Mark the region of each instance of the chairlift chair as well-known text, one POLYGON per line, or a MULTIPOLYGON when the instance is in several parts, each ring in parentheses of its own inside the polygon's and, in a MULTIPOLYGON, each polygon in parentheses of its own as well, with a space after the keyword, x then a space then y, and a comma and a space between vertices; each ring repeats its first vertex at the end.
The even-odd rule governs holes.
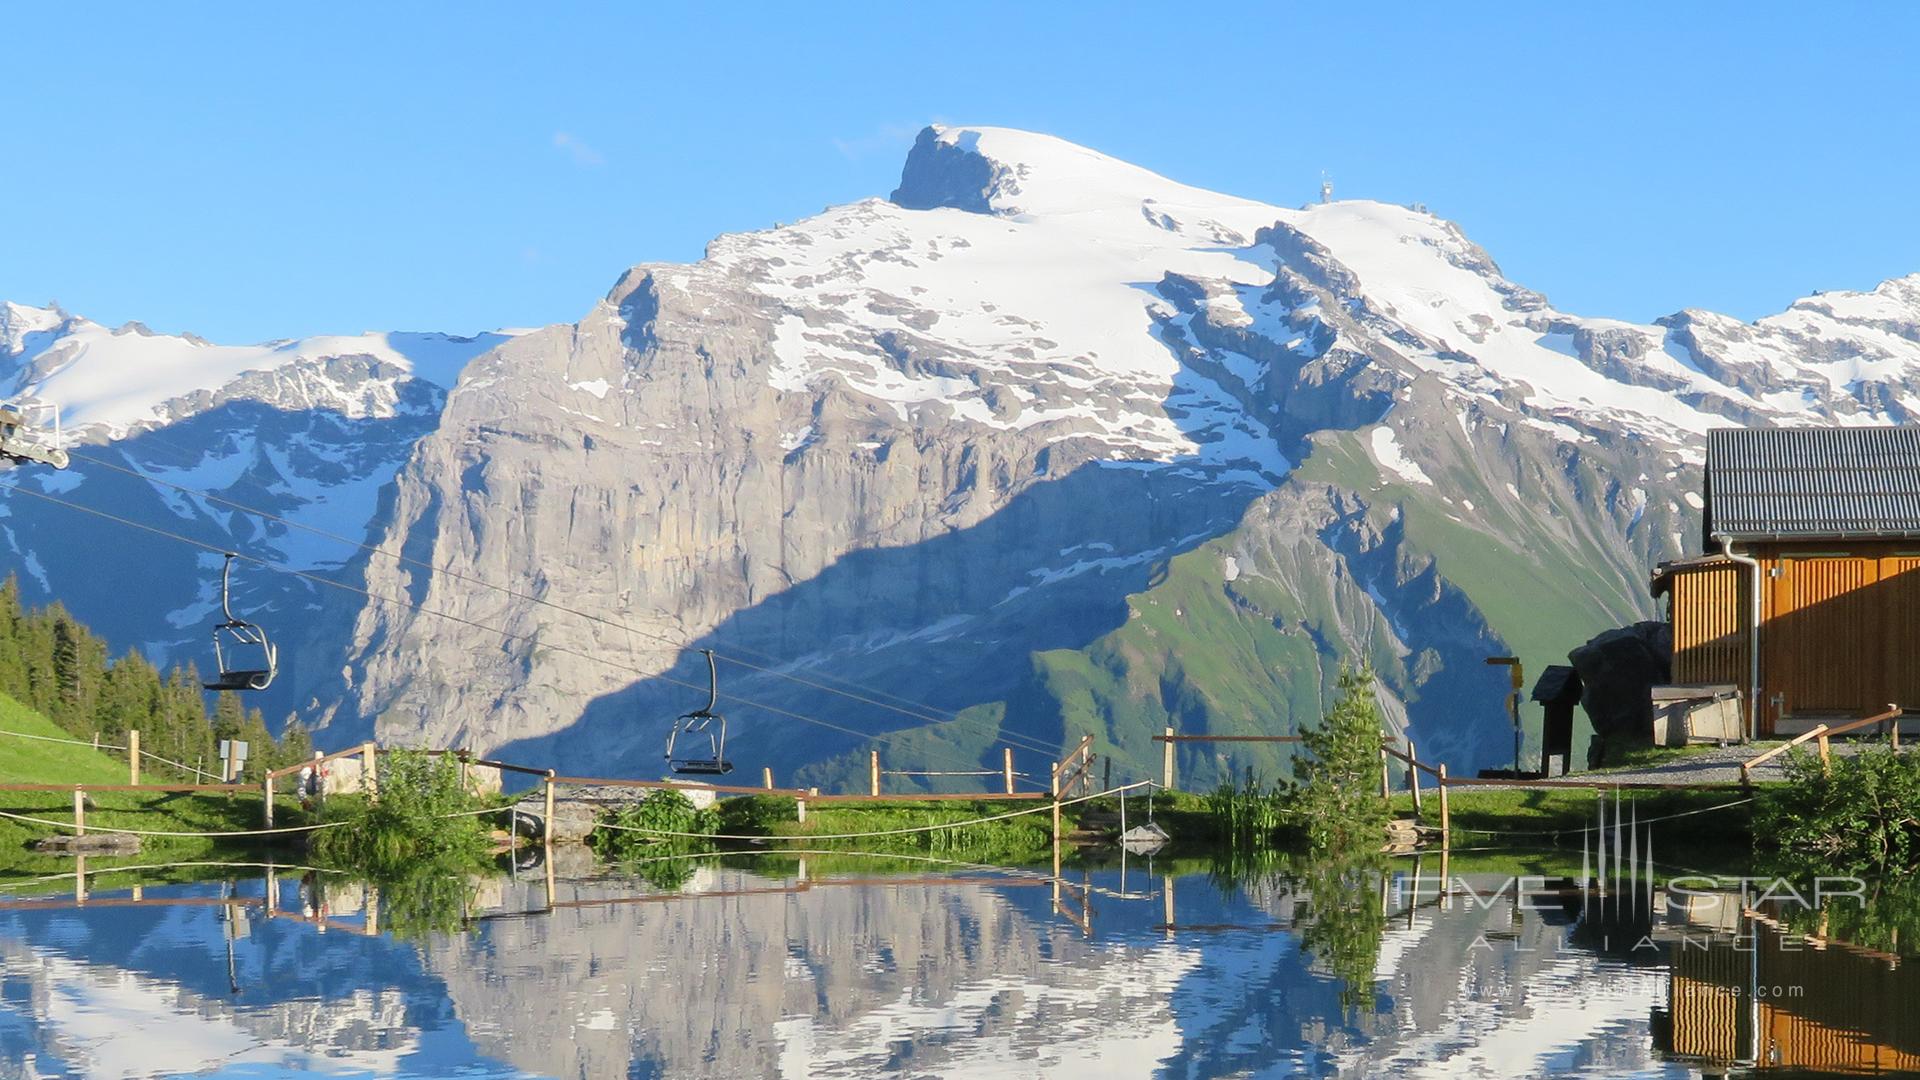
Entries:
POLYGON ((221 585, 222 608, 227 620, 216 625, 212 634, 218 677, 213 681, 202 683, 205 690, 212 691, 261 691, 268 688, 277 674, 277 649, 261 626, 235 617, 230 607, 230 575, 236 553, 226 553, 221 585), (234 656, 259 658, 259 665, 251 667, 240 667, 234 656))
POLYGON ((68 466, 69 458, 64 448, 57 405, 30 398, 20 398, 0 403, 0 458, 22 463, 40 463, 63 469, 68 466))
POLYGON ((670 732, 665 755, 669 769, 678 775, 724 775, 732 771, 734 765, 725 757, 726 723, 724 716, 713 711, 717 698, 717 672, 713 650, 703 650, 709 669, 709 700, 703 708, 678 716, 670 732), (697 756, 693 754, 676 754, 676 745, 683 736, 695 737, 696 747, 700 735, 705 735, 709 756, 697 756))

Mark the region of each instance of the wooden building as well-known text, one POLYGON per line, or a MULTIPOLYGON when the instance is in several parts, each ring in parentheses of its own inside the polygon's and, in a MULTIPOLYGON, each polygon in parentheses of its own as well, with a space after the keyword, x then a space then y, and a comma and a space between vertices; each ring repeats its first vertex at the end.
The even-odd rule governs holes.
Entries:
POLYGON ((1723 684, 1738 687, 1751 734, 1761 737, 1802 732, 1821 721, 1870 715, 1891 702, 1920 707, 1920 426, 1717 430, 1709 435, 1701 511, 1704 555, 1659 565, 1652 578, 1654 597, 1668 596, 1674 643, 1673 681, 1677 684, 1723 684))

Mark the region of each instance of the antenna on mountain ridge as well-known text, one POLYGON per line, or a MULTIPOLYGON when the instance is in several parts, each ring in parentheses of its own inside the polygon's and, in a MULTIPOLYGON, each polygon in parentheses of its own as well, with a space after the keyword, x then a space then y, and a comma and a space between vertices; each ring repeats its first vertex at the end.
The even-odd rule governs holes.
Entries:
POLYGON ((1322 173, 1322 181, 1320 189, 1320 202, 1324 204, 1332 202, 1333 186, 1331 179, 1324 170, 1322 173))

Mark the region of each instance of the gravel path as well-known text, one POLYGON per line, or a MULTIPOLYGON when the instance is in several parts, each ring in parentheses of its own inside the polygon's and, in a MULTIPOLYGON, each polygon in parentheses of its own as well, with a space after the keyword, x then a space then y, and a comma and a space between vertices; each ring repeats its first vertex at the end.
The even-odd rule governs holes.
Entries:
MULTIPOLYGON (((1776 746, 1779 742, 1706 748, 1687 753, 1656 765, 1575 773, 1566 778, 1606 782, 1668 785, 1678 787, 1706 784, 1740 783, 1741 778, 1740 764, 1776 746)), ((1790 752, 1773 758, 1753 770, 1752 777, 1756 782, 1785 780, 1784 764, 1790 752)), ((1883 745, 1876 740, 1847 741, 1837 740, 1830 743, 1832 753, 1837 756, 1854 754, 1870 746, 1883 745)), ((1814 750, 1814 742, 1801 744, 1809 753, 1814 750)))

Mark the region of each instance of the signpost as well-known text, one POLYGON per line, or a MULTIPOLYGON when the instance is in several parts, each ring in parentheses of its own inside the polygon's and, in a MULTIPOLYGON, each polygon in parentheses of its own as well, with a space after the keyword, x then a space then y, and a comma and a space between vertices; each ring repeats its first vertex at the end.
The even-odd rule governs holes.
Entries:
POLYGON ((223 783, 232 783, 241 773, 248 755, 249 744, 242 740, 220 740, 218 747, 218 754, 222 762, 221 779, 223 783))
POLYGON ((1513 770, 1516 777, 1520 774, 1523 736, 1519 713, 1520 702, 1525 681, 1521 660, 1514 656, 1493 656, 1485 658, 1485 663, 1492 666, 1506 666, 1510 669, 1511 687, 1507 700, 1508 709, 1513 730, 1514 748, 1513 770))

